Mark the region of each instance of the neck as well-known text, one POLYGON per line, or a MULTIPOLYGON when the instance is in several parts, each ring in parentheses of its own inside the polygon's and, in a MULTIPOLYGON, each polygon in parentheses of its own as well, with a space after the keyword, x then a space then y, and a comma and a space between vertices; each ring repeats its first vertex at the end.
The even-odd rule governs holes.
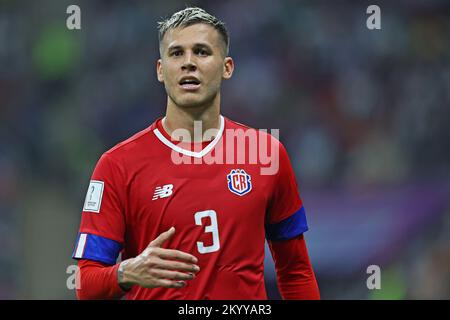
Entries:
POLYGON ((165 131, 170 135, 172 135, 173 131, 179 129, 184 129, 189 131, 191 137, 194 137, 194 122, 201 121, 202 135, 209 129, 219 129, 220 125, 220 95, 219 93, 211 104, 190 108, 181 107, 177 105, 168 96, 166 115, 162 122, 162 125, 165 131))

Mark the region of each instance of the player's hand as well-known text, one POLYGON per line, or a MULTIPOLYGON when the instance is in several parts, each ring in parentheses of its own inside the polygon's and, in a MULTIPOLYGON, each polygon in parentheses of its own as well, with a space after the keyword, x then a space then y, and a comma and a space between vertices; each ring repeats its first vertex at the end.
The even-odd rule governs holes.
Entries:
POLYGON ((119 285, 124 288, 129 288, 133 285, 138 285, 147 288, 165 287, 166 288, 180 288, 186 285, 185 281, 194 279, 196 273, 201 269, 195 264, 198 262, 197 258, 190 254, 177 250, 160 248, 164 242, 171 238, 175 232, 175 228, 173 227, 159 235, 156 239, 152 241, 142 253, 136 257, 122 261, 120 267, 121 271, 118 276, 119 285))

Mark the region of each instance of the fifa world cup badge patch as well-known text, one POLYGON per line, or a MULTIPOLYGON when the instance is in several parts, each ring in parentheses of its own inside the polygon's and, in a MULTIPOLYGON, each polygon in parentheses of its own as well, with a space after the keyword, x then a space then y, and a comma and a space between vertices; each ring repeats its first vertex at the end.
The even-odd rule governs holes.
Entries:
POLYGON ((95 180, 91 180, 89 186, 86 196, 83 211, 88 212, 92 212, 99 213, 100 211, 103 193, 104 187, 104 182, 102 181, 95 180))
POLYGON ((227 176, 228 183, 228 187, 231 192, 239 196, 243 196, 251 191, 252 187, 251 176, 248 174, 242 169, 233 169, 227 176))

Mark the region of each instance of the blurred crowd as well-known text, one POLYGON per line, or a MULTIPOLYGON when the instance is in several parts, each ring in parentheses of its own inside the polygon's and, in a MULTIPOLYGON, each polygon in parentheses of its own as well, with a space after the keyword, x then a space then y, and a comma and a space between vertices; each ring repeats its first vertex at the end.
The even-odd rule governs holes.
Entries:
MULTIPOLYGON (((331 299, 421 299, 450 299, 450 147, 450 7, 445 0, 378 1, 381 11, 381 30, 369 30, 366 26, 368 1, 308 1, 232 0, 228 1, 191 1, 187 4, 201 7, 225 21, 231 34, 230 52, 236 66, 233 78, 222 85, 222 113, 230 118, 257 128, 280 129, 280 138, 287 148, 296 171, 310 226, 306 238, 323 297, 331 299), (369 291, 366 286, 366 266, 377 263, 382 269, 382 290, 369 291)), ((147 126, 164 113, 166 101, 164 87, 156 80, 155 65, 159 56, 156 22, 187 6, 185 1, 43 1, 0 1, 0 246, 0 298, 73 298, 75 294, 66 288, 67 266, 74 263, 70 258, 79 222, 81 208, 91 172, 101 153, 147 126), (66 29, 66 6, 77 3, 81 9, 81 30, 66 29)), ((267 259, 267 286, 271 297, 277 297, 271 260, 267 259)))

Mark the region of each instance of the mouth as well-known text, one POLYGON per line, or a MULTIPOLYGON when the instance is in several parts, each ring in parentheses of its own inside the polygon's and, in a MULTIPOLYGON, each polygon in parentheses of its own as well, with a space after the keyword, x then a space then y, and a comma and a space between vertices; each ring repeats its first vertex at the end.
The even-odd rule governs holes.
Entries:
POLYGON ((193 77, 183 77, 179 82, 179 86, 183 89, 187 91, 193 91, 197 90, 200 86, 201 84, 199 80, 197 78, 193 77))

